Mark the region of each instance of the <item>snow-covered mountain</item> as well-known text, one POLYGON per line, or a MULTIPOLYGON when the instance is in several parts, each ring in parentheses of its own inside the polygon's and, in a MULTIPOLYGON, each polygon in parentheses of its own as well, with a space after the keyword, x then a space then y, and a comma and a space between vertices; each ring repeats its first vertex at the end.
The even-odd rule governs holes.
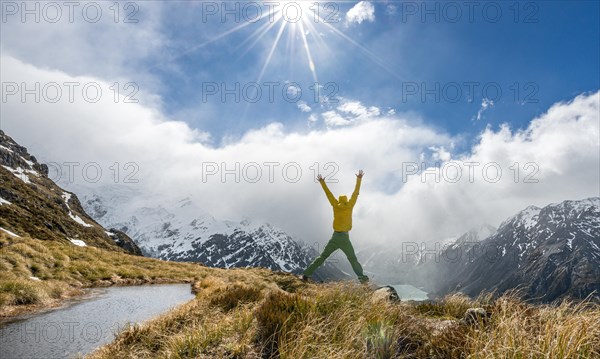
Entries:
MULTIPOLYGON (((175 201, 162 198, 146 198, 138 193, 135 187, 123 185, 108 185, 93 189, 83 186, 77 186, 74 190, 82 196, 84 209, 98 222, 111 227, 117 228, 131 236, 145 254, 165 260, 201 262, 209 266, 229 268, 234 267, 254 267, 258 266, 287 272, 300 273, 318 253, 312 248, 305 245, 299 240, 270 224, 257 222, 247 218, 240 221, 218 220, 201 208, 194 199, 190 198, 175 201)), ((340 279, 346 276, 329 263, 315 273, 315 279, 340 279)))
POLYGON ((579 298, 584 298, 594 291, 600 291, 600 197, 593 197, 587 199, 566 201, 541 208, 530 206, 504 221, 496 232, 476 246, 467 248, 456 261, 444 261, 438 268, 438 273, 443 275, 438 292, 442 294, 454 290, 459 290, 471 295, 476 295, 483 290, 495 290, 501 293, 512 288, 521 288, 526 296, 532 299, 546 302, 568 296, 579 298))

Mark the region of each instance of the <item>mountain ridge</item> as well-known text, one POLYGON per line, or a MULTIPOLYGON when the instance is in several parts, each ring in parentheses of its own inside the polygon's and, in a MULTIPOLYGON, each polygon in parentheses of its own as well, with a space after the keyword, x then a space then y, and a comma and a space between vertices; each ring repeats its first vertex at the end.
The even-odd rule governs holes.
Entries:
MULTIPOLYGON (((119 229, 133 238, 145 254, 160 259, 178 261, 196 261, 214 267, 226 268, 259 266, 274 270, 300 274, 318 254, 316 250, 271 224, 246 218, 239 221, 217 219, 197 204, 193 198, 173 199, 140 198, 134 188, 116 185, 104 185, 97 189, 81 186, 75 187, 82 195, 84 208, 102 224, 119 229)), ((343 279, 348 277, 331 263, 327 263, 315 273, 314 278, 318 280, 343 279)))
POLYGON ((20 236, 25 235, 44 240, 54 240, 68 242, 76 245, 85 246, 89 245, 112 250, 124 250, 132 254, 141 255, 141 251, 129 237, 123 233, 116 232, 110 232, 95 221, 85 212, 78 198, 74 193, 64 190, 48 177, 48 165, 38 163, 36 158, 29 153, 25 147, 19 145, 0 129, 0 226, 5 232, 20 236))
POLYGON ((584 298, 590 295, 598 297, 600 292, 600 197, 591 197, 579 200, 567 200, 542 207, 530 206, 503 221, 496 233, 482 241, 479 249, 471 248, 467 249, 465 262, 447 264, 443 273, 454 273, 443 277, 437 293, 442 294, 457 290, 473 296, 483 291, 496 291, 500 294, 515 288, 522 290, 527 298, 547 302, 565 297, 584 298))

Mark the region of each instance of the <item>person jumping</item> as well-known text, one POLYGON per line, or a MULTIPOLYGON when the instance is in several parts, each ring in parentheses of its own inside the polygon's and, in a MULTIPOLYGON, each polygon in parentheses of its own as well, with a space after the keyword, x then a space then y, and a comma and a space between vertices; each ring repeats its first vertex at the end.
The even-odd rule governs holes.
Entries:
POLYGON ((352 227, 352 211, 358 197, 361 183, 364 173, 361 169, 357 175, 355 188, 349 201, 345 195, 341 195, 336 199, 327 186, 323 177, 319 174, 317 178, 333 208, 333 216, 334 214, 333 227, 334 231, 332 236, 326 245, 323 251, 305 270, 302 276, 302 280, 306 281, 313 273, 335 250, 340 249, 344 252, 360 282, 365 283, 369 281, 369 278, 363 274, 363 269, 358 261, 349 238, 349 232, 352 227))

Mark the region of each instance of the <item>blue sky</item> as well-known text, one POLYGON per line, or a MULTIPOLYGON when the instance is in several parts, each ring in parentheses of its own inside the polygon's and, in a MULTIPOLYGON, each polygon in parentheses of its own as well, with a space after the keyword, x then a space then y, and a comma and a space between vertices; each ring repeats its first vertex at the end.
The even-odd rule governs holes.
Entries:
MULTIPOLYGON (((496 2, 484 8, 484 2, 476 3, 471 21, 468 8, 460 2, 453 3, 463 12, 461 17, 443 2, 389 2, 372 2, 375 17, 358 23, 347 21, 346 14, 357 2, 341 2, 321 13, 339 16, 329 24, 371 52, 370 56, 322 24, 309 20, 320 34, 310 32, 307 37, 320 84, 336 83, 322 92, 334 91, 343 98, 361 101, 365 106, 376 106, 383 110, 391 108, 400 113, 414 112, 453 135, 474 136, 489 125, 508 123, 515 128, 524 128, 532 118, 540 114, 556 101, 567 100, 580 93, 599 89, 599 3, 594 1, 496 2), (474 121, 484 98, 496 101, 474 121), (428 88, 440 94, 439 101, 431 94, 422 95, 428 88), (439 10, 424 15, 423 6, 439 10), (317 35, 326 47, 318 47, 317 35)), ((232 88, 236 82, 242 86, 257 81, 268 53, 277 35, 278 23, 259 39, 251 35, 268 19, 252 24, 194 50, 188 50, 246 22, 243 13, 237 22, 231 14, 222 22, 222 9, 213 15, 199 2, 181 2, 165 7, 164 34, 175 45, 168 50, 170 59, 165 63, 154 65, 150 71, 161 77, 165 111, 218 138, 227 135, 239 135, 249 129, 277 120, 293 128, 305 126, 310 113, 304 113, 278 93, 270 104, 265 93, 258 103, 236 102, 230 94, 224 103, 218 95, 207 95, 204 102, 202 84, 213 82, 232 88), (259 41, 251 49, 247 44, 255 39, 259 41)), ((287 26, 262 79, 280 84, 278 92, 286 81, 300 83, 302 98, 314 110, 331 108, 332 104, 316 104, 310 87, 314 81, 298 34, 288 42, 287 37, 292 26, 287 26), (296 52, 288 51, 289 44, 296 47, 296 52)))
MULTIPOLYGON (((314 180, 315 167, 325 174, 325 163, 335 163, 338 171, 331 190, 337 194, 351 190, 357 169, 365 169, 361 201, 355 212, 356 236, 365 241, 398 241, 408 238, 432 239, 460 234, 483 223, 495 225, 525 207, 600 195, 600 112, 599 3, 594 1, 476 2, 471 21, 464 2, 343 2, 333 5, 334 22, 316 24, 310 13, 303 13, 302 21, 315 72, 311 71, 299 25, 286 24, 279 44, 273 47, 282 20, 260 37, 262 24, 221 18, 220 13, 203 18, 203 4, 222 4, 196 1, 138 1, 137 23, 113 22, 112 2, 103 2, 103 19, 95 24, 77 17, 74 22, 22 21, 18 13, 1 22, 0 63, 2 82, 32 88, 35 84, 94 83, 105 90, 100 101, 92 103, 77 95, 74 101, 33 101, 33 95, 10 94, 0 108, 1 128, 43 162, 100 164, 104 174, 100 182, 89 183, 80 175, 72 182, 102 192, 100 185, 116 185, 110 174, 113 163, 136 163, 140 182, 133 185, 150 207, 162 204, 161 195, 176 201, 191 196, 198 207, 219 218, 238 219, 246 217, 267 221, 303 238, 321 238, 330 225, 330 209, 322 205, 323 195, 314 180), (304 172, 299 181, 287 181, 280 172, 273 182, 265 175, 258 181, 238 181, 217 174, 204 181, 206 162, 225 164, 227 169, 252 163, 298 164, 304 172), (203 100, 203 84, 246 85, 259 81, 264 95, 256 104, 213 95, 203 100), (436 181, 433 176, 456 164, 463 174, 459 181, 436 181), (124 103, 122 86, 129 81, 138 84, 137 103, 124 103), (281 88, 295 82, 304 102, 287 102, 281 88), (487 163, 500 166, 504 173, 498 182, 488 181, 482 170, 487 163), (524 181, 528 164, 536 164, 535 184, 524 181), (406 178, 406 163, 421 163, 421 171, 406 178), (313 99, 315 75, 320 85, 336 84, 321 90, 322 98, 313 99), (438 102, 431 93, 422 101, 421 94, 437 85, 442 93, 438 102), (273 102, 268 101, 266 82, 277 84, 273 102), (481 163, 472 182, 466 164, 481 163), (423 17, 423 6, 440 11, 437 23, 433 13, 423 17), (120 83, 121 97, 113 101, 113 83, 120 83), (514 162, 519 163, 519 180, 514 180, 514 162), (456 5, 463 15, 456 19, 456 5), (495 21, 498 7, 503 14, 495 21)), ((313 3, 302 2, 304 10, 313 3)))

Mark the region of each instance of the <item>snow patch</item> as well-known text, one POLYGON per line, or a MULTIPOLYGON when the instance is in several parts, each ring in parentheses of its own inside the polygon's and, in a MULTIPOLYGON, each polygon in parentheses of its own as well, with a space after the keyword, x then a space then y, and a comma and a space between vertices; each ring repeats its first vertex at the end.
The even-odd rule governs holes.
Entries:
MULTIPOLYGON (((20 157, 21 159, 31 167, 29 168, 33 168, 34 164, 32 161, 28 160, 21 156, 20 157)), ((31 170, 34 172, 36 171, 31 170)))
POLYGON ((1 230, 10 235, 16 237, 21 237, 16 234, 12 232, 1 227, 0 226, 0 230, 1 230))
POLYGON ((16 169, 6 166, 3 165, 2 168, 3 167, 12 173, 18 178, 22 180, 24 182, 28 184, 32 183, 26 173, 25 175, 25 172, 27 171, 20 167, 17 167, 16 169))
POLYGON ((8 205, 12 204, 12 203, 6 200, 1 197, 0 198, 0 205, 6 204, 8 205))
POLYGON ((574 233, 570 233, 572 237, 567 239, 567 243, 568 247, 572 250, 572 243, 575 238, 575 234, 574 233))
POLYGON ((62 198, 63 198, 67 207, 69 211, 68 216, 72 219, 79 224, 85 227, 93 227, 93 226, 87 223, 77 215, 73 214, 70 208, 68 203, 71 198, 72 194, 67 192, 63 192, 62 198))
POLYGON ((41 279, 37 277, 33 276, 30 276, 29 279, 36 281, 41 281, 41 279))
POLYGON ((77 246, 83 247, 87 247, 86 243, 84 241, 75 239, 68 239, 72 242, 71 243, 77 246))
POLYGON ((530 206, 520 213, 521 218, 521 222, 526 227, 524 228, 528 229, 536 225, 538 221, 540 210, 540 208, 534 206, 530 206))
POLYGON ((81 225, 85 227, 93 227, 93 226, 89 224, 82 220, 79 216, 75 215, 70 212, 69 211, 69 216, 76 222, 81 225))

